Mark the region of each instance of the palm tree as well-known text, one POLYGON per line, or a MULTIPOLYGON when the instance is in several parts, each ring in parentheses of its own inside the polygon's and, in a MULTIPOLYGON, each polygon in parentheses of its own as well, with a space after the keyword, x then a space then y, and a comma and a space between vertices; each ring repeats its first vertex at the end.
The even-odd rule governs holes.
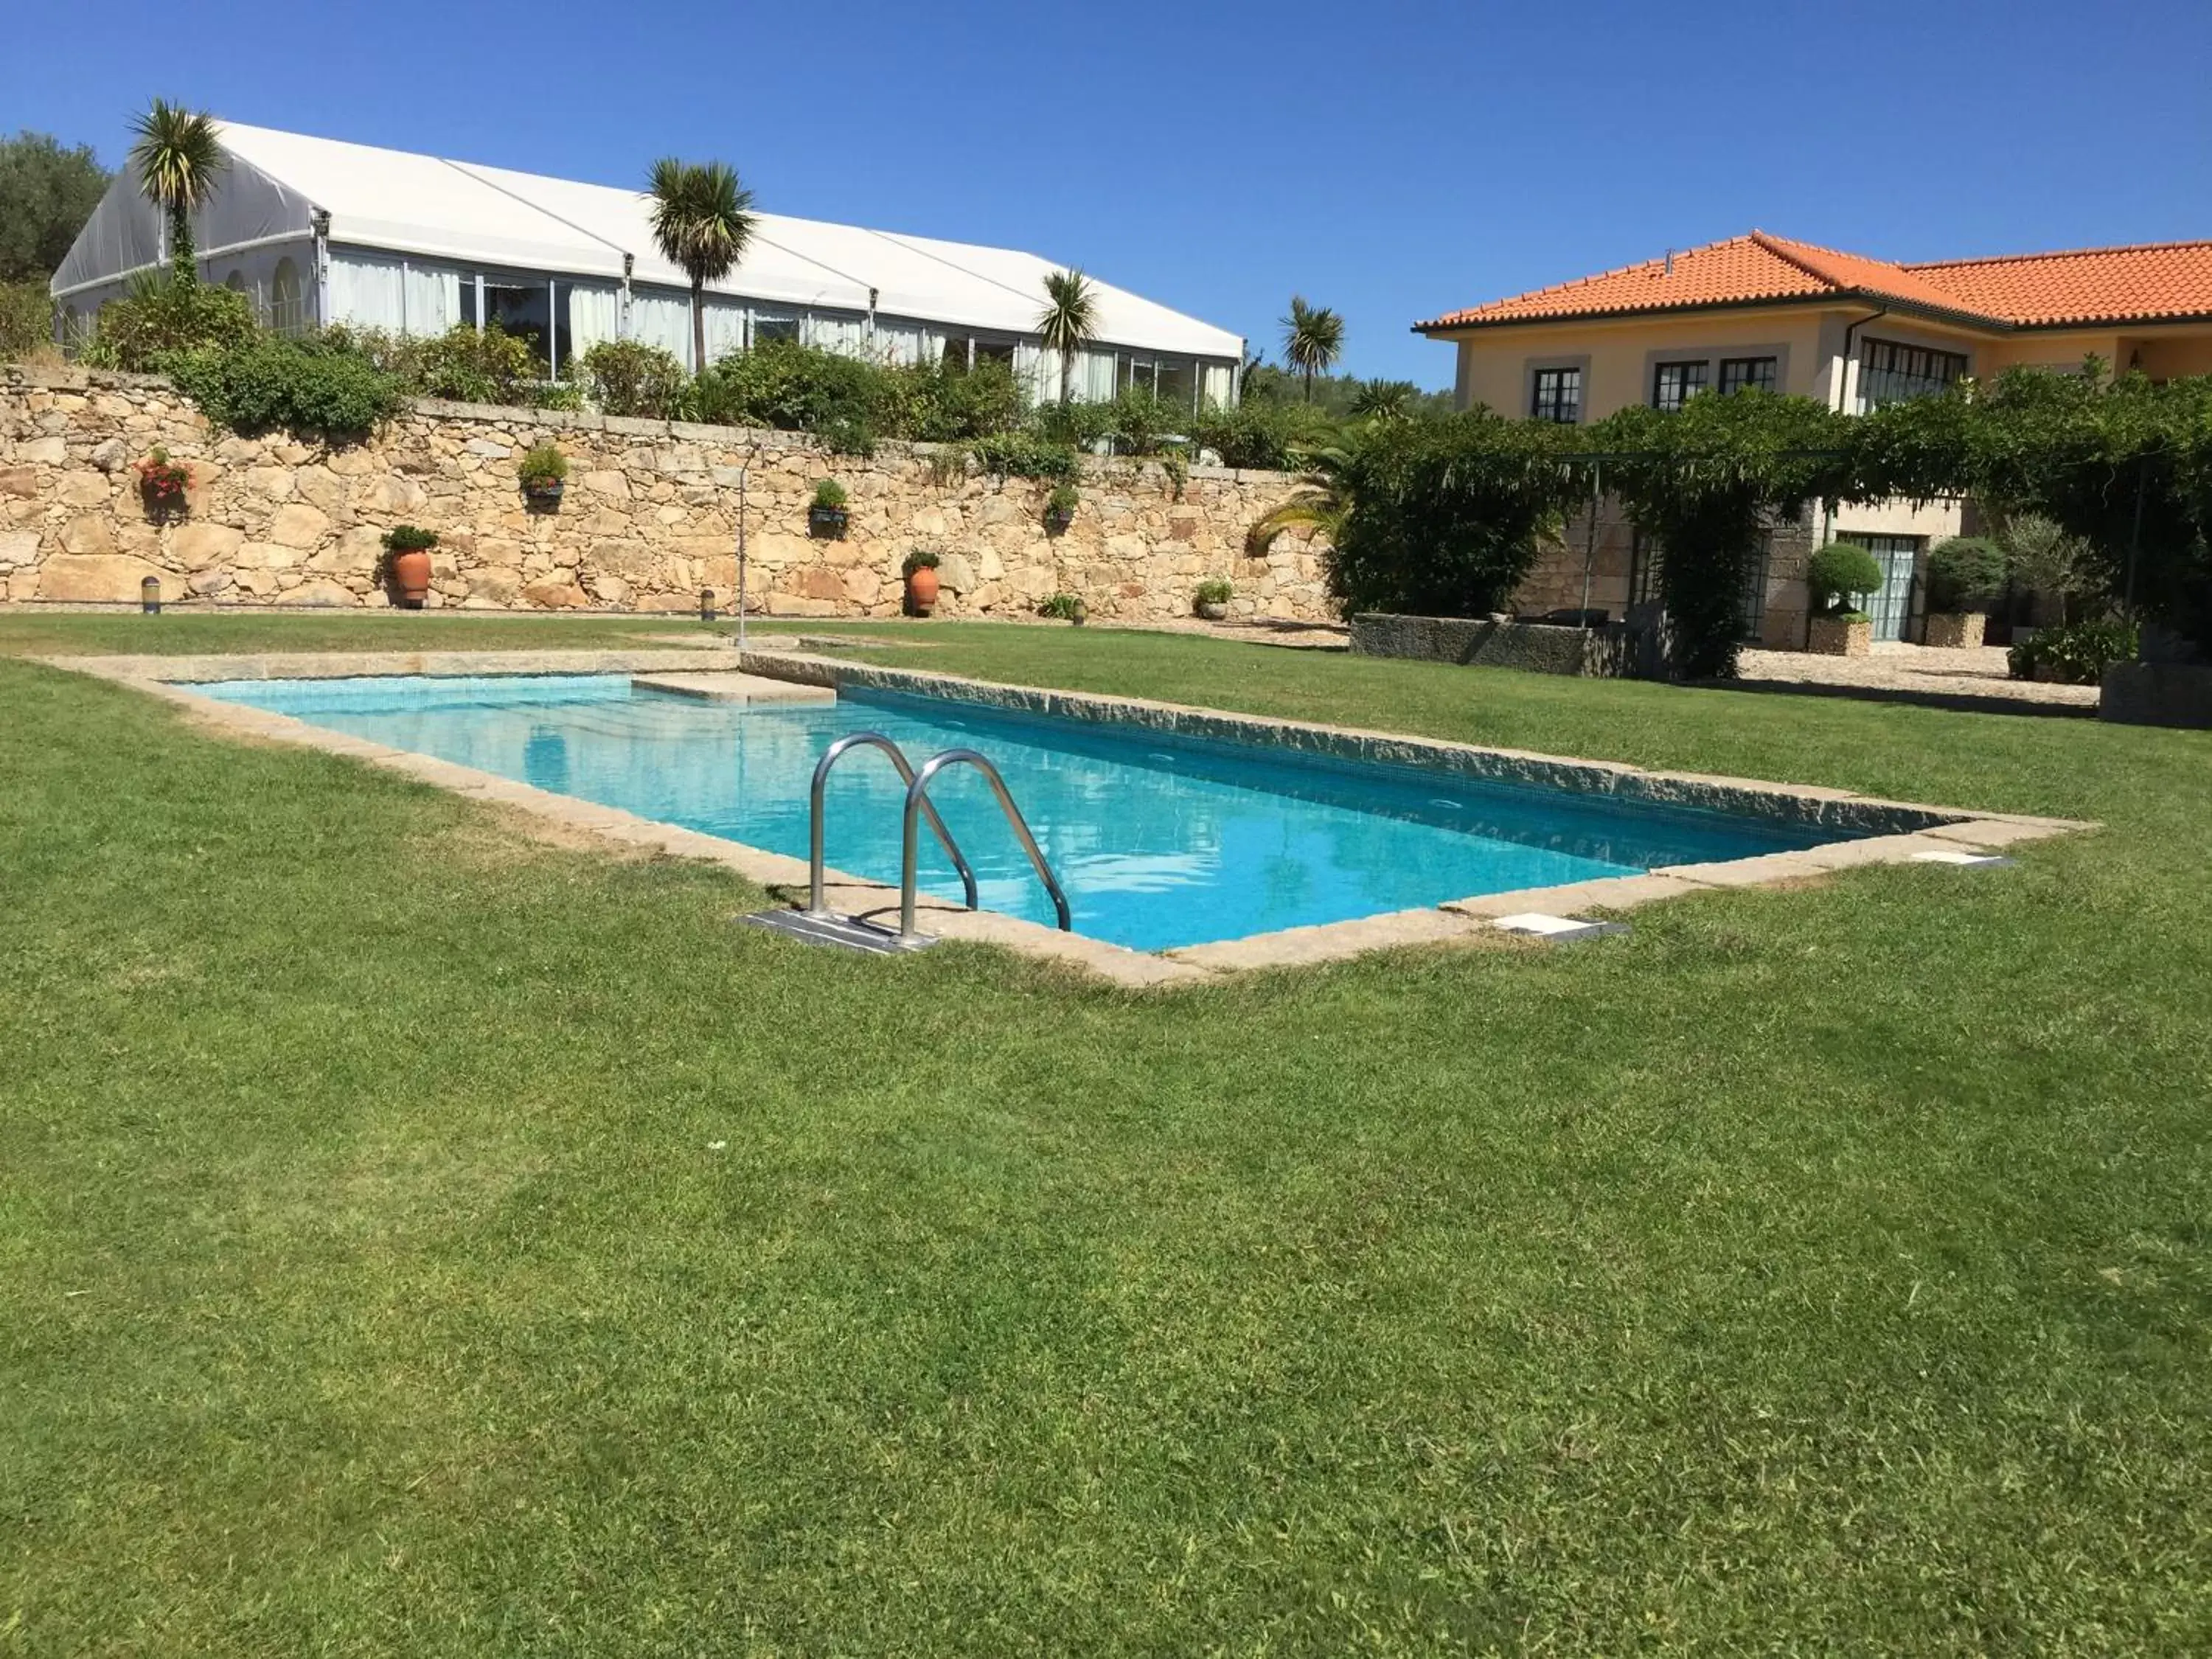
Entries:
POLYGON ((1060 403, 1066 405, 1072 396, 1072 373, 1076 353, 1093 337, 1097 321, 1098 300, 1096 289, 1079 269, 1048 272, 1042 280, 1048 302, 1038 318, 1037 326, 1044 348, 1060 354, 1060 403))
POLYGON ((1340 315, 1328 308, 1310 307, 1302 296, 1293 295, 1289 314, 1279 320, 1284 331, 1284 356, 1286 362, 1303 375, 1305 402, 1311 403, 1314 377, 1332 367, 1341 355, 1345 327, 1340 315))
POLYGON ((1349 407, 1353 416, 1373 419, 1400 419, 1408 415, 1413 400, 1419 396, 1419 389, 1411 381, 1376 379, 1361 383, 1349 407))
POLYGON ((1321 447, 1299 456, 1304 475, 1293 494, 1249 528, 1246 540, 1248 556, 1263 558, 1276 538, 1291 528, 1307 525, 1321 531, 1334 546, 1352 510, 1353 499, 1350 472, 1352 462, 1349 452, 1339 447, 1321 447))
POLYGON ((648 176, 652 230, 663 256, 688 272, 691 289, 695 374, 706 368, 703 292, 706 283, 726 276, 743 258, 756 225, 753 193, 743 186, 736 172, 724 162, 687 164, 672 157, 655 161, 648 176))
POLYGON ((144 197, 168 215, 173 267, 179 283, 198 281, 189 215, 212 198, 217 176, 228 162, 211 117, 156 98, 131 125, 137 141, 128 158, 137 172, 144 197))

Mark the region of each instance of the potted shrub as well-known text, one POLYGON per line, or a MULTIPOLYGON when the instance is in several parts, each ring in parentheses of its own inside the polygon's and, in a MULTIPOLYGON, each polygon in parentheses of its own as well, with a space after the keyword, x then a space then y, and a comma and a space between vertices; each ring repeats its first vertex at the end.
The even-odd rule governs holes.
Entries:
POLYGON ((1064 532, 1072 524, 1080 501, 1079 494, 1073 483, 1062 483, 1054 487, 1048 496, 1042 516, 1044 526, 1048 534, 1056 536, 1064 532))
POLYGON ((430 550, 437 545, 440 538, 434 532, 409 525, 399 525, 386 532, 381 539, 386 550, 376 572, 378 581, 390 591, 395 603, 404 608, 421 608, 428 592, 432 572, 430 550))
POLYGON ((557 507, 563 495, 568 464, 564 455, 551 444, 541 444, 529 450, 518 466, 522 489, 527 499, 534 505, 557 507))
POLYGON ((1928 610, 1923 638, 1924 645, 1944 647, 1978 647, 1984 643, 1989 599, 2002 588, 2007 577, 2008 558, 1996 542, 1980 538, 1958 537, 1945 540, 1930 550, 1927 566, 1928 610))
POLYGON ((939 584, 937 571, 941 557, 935 550, 923 549, 910 552, 902 564, 906 586, 906 603, 908 613, 920 617, 930 615, 939 596, 939 584))
POLYGON ((172 460, 164 447, 156 447, 143 459, 136 463, 143 504, 149 518, 158 522, 183 514, 186 507, 191 476, 189 467, 172 460))
POLYGON ((1039 606, 1039 615, 1048 618, 1064 620, 1076 626, 1084 625, 1087 620, 1087 608, 1080 595, 1063 592, 1054 594, 1039 606))
POLYGON ((1807 580, 1814 611, 1808 621, 1808 650, 1815 653, 1855 656, 1868 655, 1871 643, 1871 618, 1848 605, 1852 597, 1877 591, 1883 581, 1881 569, 1871 552, 1855 544, 1838 542, 1818 549, 1808 562, 1807 580))
POLYGON ((1226 579, 1214 578, 1201 582, 1194 592, 1194 611, 1199 617, 1211 621, 1218 621, 1226 617, 1228 603, 1233 596, 1233 585, 1226 579))
POLYGON ((848 522, 848 492, 836 479, 826 478, 817 483, 809 510, 809 527, 811 534, 818 538, 842 539, 845 537, 848 522))

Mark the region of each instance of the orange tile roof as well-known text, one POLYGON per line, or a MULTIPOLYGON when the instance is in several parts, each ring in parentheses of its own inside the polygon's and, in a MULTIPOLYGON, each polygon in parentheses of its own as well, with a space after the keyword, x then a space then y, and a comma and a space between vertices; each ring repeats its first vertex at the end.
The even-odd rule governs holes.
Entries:
POLYGON ((1451 313, 1414 325, 1422 332, 1483 325, 1590 318, 1835 297, 1890 301, 1999 329, 2212 315, 2212 242, 2171 244, 1905 265, 1755 232, 1451 313))
POLYGON ((1903 268, 1959 296, 1960 303, 2025 326, 2202 316, 2212 313, 2212 241, 2193 241, 1923 264, 1903 268))

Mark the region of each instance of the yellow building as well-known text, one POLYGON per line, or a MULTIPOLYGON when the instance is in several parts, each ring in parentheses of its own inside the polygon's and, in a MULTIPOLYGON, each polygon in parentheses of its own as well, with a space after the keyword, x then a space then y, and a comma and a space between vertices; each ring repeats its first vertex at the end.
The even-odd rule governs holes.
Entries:
MULTIPOLYGON (((1458 405, 1571 423, 1587 422, 1640 401, 1668 410, 1689 397, 1755 386, 1856 412, 2021 365, 2076 371, 2089 356, 2158 378, 2212 373, 2212 242, 2180 243, 1912 264, 1887 262, 1754 233, 1450 313, 1415 325, 1424 335, 1455 343, 1458 405)), ((1845 538, 1868 544, 1887 572, 1883 587, 1869 603, 1878 639, 1917 639, 1926 547, 1962 527, 1960 502, 1846 508, 1816 523, 1778 528, 1766 560, 1746 576, 1745 635, 1775 649, 1802 646, 1808 611, 1803 562, 1814 544, 1845 538)), ((1545 556, 1516 599, 1522 612, 1589 606, 1617 617, 1656 597, 1662 550, 1645 544, 1618 515, 1601 513, 1594 548, 1583 522, 1545 556)))

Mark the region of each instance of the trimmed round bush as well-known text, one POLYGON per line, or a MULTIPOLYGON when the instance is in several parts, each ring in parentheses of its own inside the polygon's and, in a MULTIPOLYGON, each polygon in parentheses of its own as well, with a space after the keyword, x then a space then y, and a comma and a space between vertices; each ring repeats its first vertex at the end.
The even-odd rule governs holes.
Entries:
POLYGON ((1996 542, 1979 537, 1956 537, 1940 543, 1929 550, 1927 568, 1929 606, 1933 612, 1957 613, 1980 608, 1973 602, 1985 601, 2003 585, 2008 567, 2006 556, 1996 542))
POLYGON ((1816 550, 1808 564, 1808 584, 1817 609, 1829 612, 1840 611, 1847 598, 1879 590, 1882 581, 1882 569, 1869 550, 1852 543, 1837 542, 1816 550))

